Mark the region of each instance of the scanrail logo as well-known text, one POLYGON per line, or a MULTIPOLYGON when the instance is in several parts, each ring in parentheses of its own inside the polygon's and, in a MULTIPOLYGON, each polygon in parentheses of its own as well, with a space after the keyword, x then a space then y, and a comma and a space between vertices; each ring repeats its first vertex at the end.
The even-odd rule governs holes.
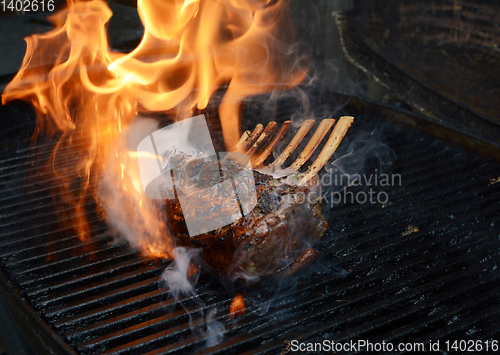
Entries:
POLYGON ((257 202, 257 197, 252 169, 249 159, 245 154, 233 152, 222 152, 216 153, 213 145, 204 114, 175 123, 151 133, 140 142, 137 148, 139 170, 144 191, 147 196, 154 199, 174 199, 177 195, 190 236, 200 235, 234 223, 253 210, 257 202))

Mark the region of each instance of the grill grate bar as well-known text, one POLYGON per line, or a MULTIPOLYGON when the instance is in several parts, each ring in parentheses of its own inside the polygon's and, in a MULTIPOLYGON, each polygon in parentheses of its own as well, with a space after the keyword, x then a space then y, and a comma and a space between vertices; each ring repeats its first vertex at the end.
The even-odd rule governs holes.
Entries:
MULTIPOLYGON (((418 250, 425 250, 422 248, 427 248, 434 245, 438 244, 440 243, 432 239, 428 239, 425 243, 419 243, 420 239, 424 239, 425 242, 425 238, 421 237, 422 238, 418 238, 418 234, 414 233, 415 234, 411 234, 406 237, 408 239, 413 239, 417 240, 413 242, 403 250, 398 250, 394 252, 392 252, 392 259, 396 258, 399 254, 403 252, 406 253, 405 249, 406 250, 410 250, 412 249, 414 244, 417 243, 420 247, 421 248, 414 252, 418 254, 418 250)), ((377 258, 377 262, 381 263, 383 262, 385 263, 384 257, 380 257, 382 258, 377 258)), ((387 242, 388 245, 393 245, 394 243, 392 240, 391 242, 387 242)), ((372 266, 368 265, 365 267, 369 268, 372 266)), ((380 247, 383 251, 384 246, 380 247)), ((402 243, 402 245, 406 245, 406 243, 402 243)))
MULTIPOLYGON (((57 329, 63 327, 67 330, 74 330, 78 324, 82 324, 87 325, 90 321, 94 322, 124 309, 140 304, 144 304, 159 297, 159 278, 156 276, 145 280, 104 292, 99 298, 87 299, 83 302, 77 301, 43 312, 48 319, 56 319, 77 313, 77 316, 72 316, 62 321, 56 321, 54 324, 57 329), (115 302, 117 298, 125 298, 127 301, 121 301, 113 307, 109 307, 109 304, 115 302)), ((157 274, 160 270, 155 270, 157 274)))
MULTIPOLYGON (((366 293, 365 297, 373 297, 373 291, 369 290, 364 293, 366 293)), ((377 289, 376 293, 382 295, 390 291, 390 289, 386 290, 381 290, 380 293, 377 289)), ((359 280, 354 280, 352 283, 352 287, 355 288, 355 285, 359 283, 359 280)), ((421 274, 428 276, 429 272, 424 269, 424 271, 420 271, 421 274)), ((306 305, 311 301, 303 303, 305 302, 300 303, 301 308, 302 307, 306 305)), ((314 306, 309 306, 308 308, 312 310, 317 308, 314 306)), ((238 329, 238 333, 240 333, 244 332, 244 329, 238 329)), ((348 285, 343 284, 342 287, 344 289, 348 287, 348 285)), ((290 314, 291 309, 286 309, 288 310, 283 310, 290 314)), ((363 282, 366 284, 370 284, 374 282, 372 281, 368 282, 363 282)), ((459 280, 463 277, 458 275, 457 280, 459 280)), ((188 328, 184 330, 187 331, 189 327, 186 325, 184 326, 188 328)), ((151 341, 151 336, 147 341, 151 341)), ((443 252, 439 252, 436 254, 438 254, 443 252)), ((124 346, 125 349, 128 346, 124 346)), ((467 257, 463 258, 461 259, 467 259, 465 258, 467 257)), ((396 281, 396 285, 398 284, 396 281)), ((169 333, 169 335, 173 335, 171 334, 169 333)), ((473 244, 473 242, 470 243, 473 244)), ((258 323, 258 318, 257 321, 258 323)))
MULTIPOLYGON (((153 302, 148 303, 125 313, 116 312, 115 308, 111 312, 118 313, 119 315, 88 325, 80 332, 81 328, 76 331, 72 331, 66 334, 68 338, 77 340, 79 338, 89 339, 94 335, 104 336, 108 333, 105 332, 106 329, 113 331, 117 329, 126 330, 134 320, 140 321, 140 324, 151 321, 159 316, 170 316, 169 320, 173 321, 181 317, 188 322, 188 316, 182 308, 173 313, 170 310, 193 300, 191 296, 177 301, 174 299, 164 299, 167 292, 163 289, 158 289, 155 293, 151 292, 157 299, 153 302), (118 327, 121 323, 124 327, 118 327)), ((199 297, 208 298, 212 298, 220 293, 208 290, 199 294, 199 297)), ((211 305, 195 309, 194 311, 197 312, 211 306, 211 305)), ((79 318, 74 320, 79 322, 83 319, 79 318)), ((85 343, 90 346, 92 342, 85 343)), ((140 325, 135 323, 135 328, 140 325)), ((108 310, 103 308, 103 311, 110 311, 108 310)), ((80 326, 75 321, 76 326, 80 326)), ((98 342, 98 340, 93 341, 98 342)))
MULTIPOLYGON (((463 339, 463 334, 478 323, 485 320, 500 319, 500 312, 498 309, 498 294, 495 294, 495 290, 485 294, 485 298, 491 299, 490 298, 491 293, 492 294, 491 298, 495 298, 496 304, 476 313, 461 318, 461 322, 457 323, 447 324, 445 328, 432 332, 427 336, 431 339, 441 339, 446 340, 459 339, 463 339)), ((482 340, 498 340, 495 335, 490 337, 486 337, 482 340)), ((498 290, 499 283, 497 282, 493 288, 498 290)), ((493 332, 497 333, 498 328, 492 327, 493 332)), ((477 336, 472 335, 468 338, 477 339, 477 336)), ((422 342, 422 338, 420 338, 415 340, 422 342)), ((485 353, 487 349, 483 346, 485 353)), ((481 304, 481 299, 479 299, 479 304, 481 304)), ((490 344, 490 350, 491 348, 491 342, 490 344)))
MULTIPOLYGON (((454 202, 459 198, 465 199, 471 197, 466 194, 459 194, 461 188, 456 186, 453 180, 452 180, 445 177, 435 180, 436 186, 440 191, 438 195, 440 198, 452 196, 456 198, 452 200, 449 200, 454 202)), ((417 211, 422 204, 436 199, 436 195, 425 194, 433 188, 421 188, 416 186, 413 188, 403 190, 408 193, 406 196, 412 196, 412 202, 411 211, 417 211), (414 196, 417 192, 419 196, 414 196)), ((363 215, 363 220, 368 220, 372 218, 378 218, 390 212, 380 209, 374 209, 364 214, 363 215)), ((335 212, 339 217, 340 221, 342 217, 349 218, 348 214, 357 210, 358 206, 356 205, 352 205, 341 208, 343 209, 335 212)), ((497 189, 493 186, 489 186, 486 182, 482 187, 473 189, 476 196, 486 191, 495 193, 497 189)), ((403 200, 391 202, 391 209, 396 210, 400 207, 408 207, 403 200)), ((477 174, 471 173, 461 177, 462 178, 471 179, 477 174)), ((486 175, 491 172, 487 170, 485 171, 479 171, 478 173, 486 175)), ((434 209, 438 209, 442 206, 434 206, 434 209)), ((354 216, 355 221, 359 216, 354 216)), ((446 213, 446 208, 442 210, 446 213)), ((396 218, 401 219, 397 215, 396 218)), ((428 215, 431 213, 425 213, 428 215)))
MULTIPOLYGON (((494 277, 490 275, 489 279, 493 280, 489 284, 482 280, 481 286, 477 286, 486 291, 479 296, 472 298, 467 302, 454 305, 450 307, 443 304, 443 300, 435 300, 429 304, 421 306, 419 310, 423 313, 428 312, 429 309, 441 307, 446 309, 446 313, 437 313, 429 315, 426 321, 418 320, 412 323, 406 324, 395 331, 389 331, 386 341, 403 342, 406 337, 416 338, 420 333, 429 339, 429 331, 434 327, 440 327, 435 323, 449 323, 451 318, 460 317, 462 312, 476 308, 484 308, 488 309, 494 307, 492 304, 495 300, 498 301, 498 293, 493 290, 488 292, 487 289, 497 283, 498 285, 498 279, 494 279, 494 277)), ((446 295, 451 301, 454 297, 463 296, 465 292, 456 293, 451 293, 446 295)), ((408 306, 408 312, 401 310, 404 316, 408 316, 415 312, 408 306)), ((375 342, 381 340, 378 336, 372 340, 375 342)), ((441 338, 430 338, 431 339, 444 339, 448 337, 444 336, 441 338)), ((450 333, 450 329, 447 329, 446 332, 449 337, 450 333)), ((395 319, 389 320, 394 321, 395 319)))
MULTIPOLYGON (((393 296, 395 303, 404 305, 404 307, 398 306, 396 314, 390 314, 380 317, 380 322, 376 322, 370 321, 367 327, 352 328, 358 331, 357 334, 368 337, 375 340, 370 333, 374 332, 379 328, 386 326, 392 323, 398 323, 404 318, 412 317, 420 313, 435 309, 442 306, 446 307, 446 301, 442 295, 446 295, 447 300, 452 300, 456 297, 462 297, 472 290, 478 288, 483 289, 487 288, 498 281, 498 275, 490 274, 480 279, 475 280, 464 288, 459 287, 461 277, 464 277, 463 272, 457 272, 459 273, 443 276, 438 283, 431 283, 420 286, 422 290, 420 294, 414 291, 408 291, 414 295, 406 300, 409 302, 400 303, 398 299, 399 295, 393 296), (440 292, 435 289, 439 287, 444 288, 447 283, 450 291, 440 292), (426 297, 423 301, 420 299, 426 297)), ((348 340, 350 335, 346 332, 335 333, 340 340, 348 340)), ((463 309, 467 307, 467 303, 461 303, 454 306, 459 309, 463 309)), ((420 322, 419 326, 424 328, 430 324, 431 318, 428 318, 429 322, 420 322)), ((449 317, 452 310, 450 309, 444 314, 440 313, 438 316, 449 317)), ((415 324, 410 323, 406 323, 408 328, 412 329, 416 332, 415 324)), ((400 336, 404 335, 404 330, 401 329, 393 331, 400 336)), ((388 304, 386 309, 391 309, 394 304, 388 304)), ((480 270, 474 270, 476 273, 480 270)))
MULTIPOLYGON (((88 311, 71 312, 73 304, 75 304, 75 299, 89 308, 95 303, 101 303, 110 296, 103 292, 113 291, 117 288, 129 285, 138 288, 158 282, 158 277, 166 266, 160 263, 159 265, 146 265, 138 270, 134 270, 98 281, 90 287, 85 286, 62 293, 57 297, 50 298, 50 303, 43 308, 48 310, 45 313, 46 317, 56 319, 55 324, 59 326, 67 323, 76 324, 79 319, 81 312, 86 312, 88 311), (69 314, 71 315, 63 318, 63 314, 69 314), (58 304, 63 306, 57 306, 58 304)), ((112 306, 107 308, 111 310, 112 306)))
MULTIPOLYGON (((499 333, 491 327, 491 320, 498 316, 496 290, 500 283, 500 276, 495 269, 499 251, 500 184, 488 185, 488 179, 500 176, 499 165, 464 151, 401 129, 388 129, 386 137, 398 156, 388 173, 401 172, 402 186, 387 187, 390 202, 385 206, 349 203, 330 209, 332 225, 320 245, 321 260, 297 276, 298 286, 284 289, 276 298, 271 309, 263 316, 258 315, 260 304, 247 305, 247 314, 232 322, 225 321, 231 300, 229 294, 216 285, 206 272, 201 273, 197 289, 205 305, 197 304, 190 298, 178 301, 170 299, 162 286, 160 275, 169 261, 146 258, 128 245, 116 245, 103 222, 98 219, 92 199, 86 205, 90 218, 91 236, 83 243, 72 229, 57 225, 52 200, 57 181, 49 172, 39 180, 25 181, 23 171, 32 168, 34 156, 49 157, 53 146, 50 141, 37 153, 28 149, 13 160, 0 163, 1 186, 0 209, 0 260, 2 268, 47 323, 81 355, 101 353, 183 353, 201 350, 205 353, 233 353, 249 351, 273 354, 285 349, 284 340, 305 335, 303 339, 344 338, 366 338, 372 341, 439 338, 463 335, 476 326, 480 335, 499 333), (224 343, 204 351, 205 338, 191 331, 189 323, 202 326, 201 312, 207 313, 215 307, 219 310, 214 320, 226 323, 224 343), (421 230, 404 235, 409 223, 421 230), (461 323, 446 323, 458 316, 461 323), (193 312, 190 319, 183 306, 193 312)), ((64 148, 60 154, 67 178, 72 176, 73 156, 64 148)), ((83 147, 87 138, 77 141, 83 147)), ((354 186, 347 191, 360 191, 354 186)), ((263 292, 272 292, 264 285, 263 292)))
MULTIPOLYGON (((78 345, 78 350, 83 354, 88 353, 95 348, 104 349, 112 349, 120 346, 124 343, 130 343, 131 339, 139 339, 145 336, 157 333, 163 329, 171 329, 177 324, 182 322, 183 325, 189 323, 189 318, 186 312, 182 309, 181 309, 153 319, 149 321, 143 322, 137 326, 131 327, 115 332, 112 334, 100 337, 89 342, 85 342, 78 345)), ((210 305, 211 308, 215 307, 219 309, 229 309, 229 300, 221 300, 210 305)), ((190 309, 191 314, 194 313, 207 311, 210 307, 206 306, 191 310, 190 309)), ((183 327, 182 328, 183 335, 187 335, 189 338, 188 330, 183 327)))
MULTIPOLYGON (((312 325, 317 324, 316 320, 323 319, 326 313, 330 313, 334 320, 322 325, 321 330, 308 332, 307 337, 318 336, 323 333, 331 332, 348 328, 351 329, 352 323, 361 324, 375 315, 379 313, 386 314, 388 310, 397 310, 396 305, 401 303, 405 300, 410 300, 414 298, 419 298, 421 294, 426 294, 430 292, 434 289, 436 284, 441 284, 453 282, 459 283, 468 272, 463 270, 451 275, 446 275, 442 277, 426 283, 414 289, 406 294, 400 294, 396 296, 395 302, 391 303, 387 302, 386 295, 390 294, 391 289, 378 290, 374 292, 382 295, 381 299, 376 303, 372 303, 369 311, 358 310, 342 314, 342 320, 338 321, 332 312, 341 306, 330 308, 328 304, 318 313, 317 308, 308 307, 309 312, 303 312, 307 315, 295 320, 292 324, 284 322, 272 332, 267 329, 260 330, 250 337, 245 337, 243 342, 236 342, 235 338, 231 343, 241 349, 246 344, 253 342, 259 344, 263 341, 268 340, 272 340, 277 333, 286 334, 289 339, 297 339, 301 338, 302 334, 294 334, 293 328, 301 324, 306 323, 312 325)), ((491 275, 487 277, 480 278, 468 284, 464 287, 449 291, 458 293, 465 294, 475 288, 488 282, 497 282, 499 275, 491 275)), ((341 337, 337 333, 335 337, 337 341, 347 341, 352 339, 352 332, 341 337)), ((369 290, 357 296, 357 300, 367 293, 364 302, 371 297, 373 291, 369 290)), ((437 296, 442 303, 446 302, 446 298, 437 296)), ((432 271, 423 271, 419 274, 432 274, 432 271)), ((212 351, 206 351, 206 353, 217 353, 217 347, 212 351)), ((277 348, 282 347, 283 343, 273 345, 277 348)), ((351 305, 354 301, 352 300, 344 306, 351 305)), ((232 350, 226 347, 224 351, 232 350)), ((362 327, 365 329, 372 329, 369 327, 362 327)), ((390 322, 393 318, 389 317, 390 322)))
MULTIPOLYGON (((343 267, 344 269, 355 270, 357 274, 370 274, 380 272, 383 270, 391 270, 385 274, 389 278, 394 277, 398 277, 405 269, 394 268, 395 263, 403 265, 405 268, 409 265, 401 262, 404 260, 414 260, 409 266, 413 268, 427 268, 425 261, 417 262, 422 255, 436 255, 429 253, 434 253, 438 254, 447 249, 443 246, 445 242, 439 239, 429 244, 425 239, 431 236, 423 233, 409 240, 402 240, 403 249, 397 249, 394 244, 383 245, 380 255, 375 253, 375 249, 371 247, 354 252, 339 259, 338 267, 343 267)), ((451 249, 450 252, 458 252, 463 251, 462 249, 451 249)), ((466 235, 458 235, 463 238, 466 235)), ((483 242, 488 242, 488 240, 483 240, 483 242)))
POLYGON ((92 248, 85 248, 91 246, 87 244, 77 249, 89 249, 86 254, 81 253, 73 256, 70 254, 59 259, 47 261, 41 264, 36 265, 20 270, 15 271, 15 274, 21 279, 28 275, 32 278, 40 274, 42 275, 53 269, 63 269, 72 272, 73 270, 75 271, 79 270, 72 267, 71 271, 68 268, 72 263, 84 260, 88 260, 90 254, 92 260, 99 262, 99 257, 104 253, 104 257, 108 258, 107 253, 115 253, 124 249, 124 245, 120 245, 116 243, 109 243, 98 249, 92 248))
MULTIPOLYGON (((54 242, 60 240, 66 240, 69 238, 80 238, 80 236, 74 235, 67 237, 69 234, 74 232, 74 228, 80 226, 79 224, 74 227, 64 227, 24 238, 18 238, 0 243, 0 248, 5 249, 5 250, 0 256, 14 255, 17 253, 27 252, 34 249, 54 242), (46 241, 49 237, 52 241, 46 241)), ((94 238, 105 232, 102 227, 98 227, 88 232, 93 236, 89 238, 94 238)), ((41 227, 55 226, 57 222, 48 222, 42 224, 41 227)), ((27 232, 28 235, 32 229, 39 230, 35 226, 21 230, 20 232, 27 232)), ((97 220, 89 220, 90 223, 97 222, 97 220)), ((18 232, 16 230, 13 234, 18 232)))
MULTIPOLYGON (((466 196, 458 198, 456 199, 465 200, 461 205, 456 204, 457 201, 450 200, 450 205, 454 206, 453 209, 446 211, 446 213, 452 212, 453 213, 461 211, 465 214, 464 219, 469 220, 473 219, 490 210, 498 211, 500 207, 498 204, 488 208, 487 211, 469 212, 464 208, 468 207, 470 210, 474 210, 473 207, 478 207, 483 204, 487 204, 498 201, 499 192, 491 194, 488 199, 476 201, 470 203, 466 196)), ((371 218, 367 217, 365 225, 350 228, 348 234, 342 233, 335 241, 323 243, 322 249, 331 248, 335 247, 341 250, 346 245, 354 249, 355 236, 360 235, 362 236, 369 231, 371 219, 375 219, 383 217, 382 213, 371 218), (343 239, 346 244, 342 244, 343 239)), ((399 234, 404 231, 398 223, 399 219, 398 215, 392 218, 387 218, 385 215, 387 225, 394 226, 379 233, 384 234, 390 233, 399 234)), ((412 221, 417 225, 421 222, 425 222, 429 215, 432 216, 435 209, 430 208, 426 215, 412 221)), ((339 213, 338 216, 346 220, 346 224, 355 225, 358 220, 356 215, 352 221, 349 217, 339 213)), ((452 219, 447 223, 442 225, 443 228, 452 226, 456 223, 452 219)), ((410 208, 407 212, 413 212, 410 208)), ((422 201, 417 201, 419 205, 422 201)), ((418 206, 413 209, 418 209, 418 206)))
MULTIPOLYGON (((368 280, 362 280, 364 281, 363 284, 370 283, 372 283, 372 281, 368 280)), ((343 285, 340 287, 344 288, 347 286, 345 285, 343 285)), ((465 259, 467 259, 466 256, 465 259)))
MULTIPOLYGON (((302 289, 303 290, 305 291, 308 290, 319 287, 318 286, 318 284, 312 284, 308 285, 304 285, 302 289)), ((283 293, 285 294, 279 296, 277 300, 278 300, 281 298, 285 298, 290 296, 290 294, 288 293, 283 293)), ((432 245, 432 244, 436 244, 438 242, 430 240, 428 243, 432 245)), ((324 284, 331 280, 332 279, 328 280, 324 279, 325 280, 322 280, 321 284, 324 284)), ((393 257, 397 257, 397 252, 393 252, 393 257)), ((143 312, 144 311, 140 311, 141 314, 144 314, 145 317, 148 315, 143 312)), ((367 269, 371 268, 369 267, 371 266, 366 266, 367 269)), ((381 262, 384 260, 378 260, 377 261, 381 262)), ((334 280, 337 277, 333 277, 334 280)), ((118 322, 119 318, 119 316, 117 320, 118 322)), ((420 249, 418 250, 422 250, 424 249, 420 249)), ((409 246, 408 249, 410 248, 409 246)))
MULTIPOLYGON (((36 190, 27 190, 26 185, 16 188, 20 192, 16 195, 10 195, 2 200, 3 203, 0 211, 9 211, 13 210, 17 212, 11 214, 16 216, 20 213, 26 212, 28 208, 30 210, 35 206, 39 209, 46 207, 52 206, 54 198, 63 196, 62 193, 55 191, 55 188, 51 182, 39 182, 44 184, 44 187, 41 187, 36 190), (25 193, 25 191, 30 191, 30 199, 20 199, 25 193), (7 205, 8 198, 15 201, 7 205)), ((79 187, 67 190, 68 193, 76 195, 76 193, 80 192, 82 188, 79 187)), ((89 184, 89 191, 94 191, 96 186, 95 184, 89 184)), ((92 193, 87 193, 86 198, 92 197, 92 193)), ((2 217, 6 217, 7 213, 4 213, 2 217)))
MULTIPOLYGON (((62 221, 64 220, 59 221, 53 220, 49 222, 41 222, 35 225, 35 223, 29 227, 24 228, 12 231, 11 235, 1 235, 0 238, 4 236, 11 237, 2 243, 1 242, 0 247, 6 247, 17 244, 27 244, 28 241, 39 239, 42 237, 52 236, 52 234, 57 234, 64 231, 72 230, 72 228, 64 227, 60 228, 59 225, 69 221, 68 220, 62 221), (33 230, 37 231, 41 229, 44 230, 48 229, 48 227, 54 227, 55 225, 61 229, 55 229, 51 232, 43 232, 37 235, 24 238, 16 238, 12 236, 19 234, 30 234, 33 230)), ((74 216, 78 217, 82 216, 82 214, 77 214, 74 216)), ((74 226, 80 226, 80 224, 74 226)))
MULTIPOLYGON (((163 300, 162 297, 166 293, 160 289, 158 293, 158 297, 160 301, 155 302, 120 315, 105 319, 75 330, 70 331, 64 334, 72 343, 77 344, 82 343, 88 339, 94 339, 108 335, 117 331, 122 331, 128 328, 130 324, 134 324, 134 328, 145 322, 151 322, 160 315, 170 314, 172 322, 187 314, 182 310, 178 310, 174 313, 170 310, 175 308, 177 301, 172 299, 163 300)), ((78 321, 73 323, 78 325, 78 321)), ((184 299, 179 302, 185 302, 184 299)), ((90 340, 85 343, 88 344, 90 340)), ((65 322, 63 320, 61 324, 65 322)))
MULTIPOLYGON (((27 216, 25 217, 16 219, 4 224, 0 225, 0 228, 12 227, 19 224, 24 225, 28 222, 33 221, 33 216, 27 216)), ((50 210, 45 213, 39 213, 36 218, 44 219, 53 218, 55 213, 51 210, 53 207, 53 205, 46 205, 38 209, 45 210, 49 207, 52 207, 50 210)), ((94 202, 88 202, 82 205, 82 207, 84 210, 95 206, 97 209, 98 212, 103 210, 97 206, 96 206, 94 202)), ((68 212, 74 210, 74 206, 69 206, 71 207, 57 209, 59 213, 68 212)), ((67 217, 66 220, 63 219, 59 222, 63 223, 68 220, 67 217)), ((80 216, 84 213, 76 214, 74 216, 80 216)), ((4 236, 0 235, 0 238, 4 236)), ((15 231, 19 232, 20 230, 15 231)))
MULTIPOLYGON (((91 237, 90 237, 88 241, 82 242, 81 238, 76 235, 55 241, 47 243, 40 244, 16 253, 9 253, 9 257, 15 261, 6 262, 5 267, 11 271, 15 271, 21 269, 24 271, 32 265, 39 264, 46 260, 54 260, 63 258, 67 255, 77 255, 78 251, 83 248, 92 249, 102 246, 114 241, 114 238, 108 233, 101 233, 91 237)), ((81 258, 83 255, 78 254, 81 258)))
MULTIPOLYGON (((421 306, 409 305, 403 308, 394 309, 398 304, 397 300, 382 307, 386 315, 381 317, 379 321, 367 321, 364 325, 350 328, 349 320, 354 319, 356 323, 361 323, 363 319, 356 319, 356 315, 342 322, 330 324, 320 331, 314 331, 307 334, 309 342, 320 341, 326 337, 339 343, 353 341, 353 334, 356 334, 356 339, 370 339, 371 343, 383 342, 397 344, 409 340, 403 336, 410 336, 413 340, 417 328, 431 330, 433 323, 448 319, 458 314, 472 305, 480 305, 483 297, 479 296, 467 304, 458 304, 443 313, 428 316, 427 313, 434 307, 442 307, 445 302, 444 297, 449 297, 449 301, 475 289, 486 289, 498 282, 498 278, 491 274, 487 280, 480 279, 465 289, 456 289, 432 298, 427 305, 421 306), (387 337, 371 337, 371 333, 376 333, 385 327, 396 328, 393 335, 389 333, 387 337), (414 317, 418 317, 427 314, 427 321, 407 322, 414 317), (404 327, 398 327, 397 323, 404 323, 404 327), (352 329, 352 331, 342 331, 346 328, 352 329)), ((283 342, 271 342, 266 345, 255 350, 255 354, 274 353, 284 346, 283 342)), ((443 327, 448 334, 441 334, 437 337, 424 331, 425 335, 421 339, 413 342, 427 343, 430 339, 447 339, 450 330, 443 327)), ((499 299, 493 290, 483 295, 485 300, 499 299)), ((301 334, 295 334, 292 329, 288 337, 292 339, 300 339, 301 334)), ((208 349, 202 353, 209 354, 221 353, 208 349)), ((369 319, 374 317, 368 313, 361 316, 369 319)), ((348 314, 343 314, 341 318, 347 318, 348 314)))
MULTIPOLYGON (((30 297, 36 297, 40 298, 42 294, 53 294, 55 290, 63 290, 69 287, 77 287, 83 284, 88 284, 103 277, 110 277, 110 274, 117 273, 125 269, 129 269, 134 267, 138 267, 145 262, 142 258, 138 258, 138 252, 133 250, 125 250, 116 257, 102 260, 73 269, 72 272, 61 271, 58 276, 70 276, 70 278, 61 281, 54 275, 49 275, 35 280, 31 280, 25 283, 31 284, 31 290, 26 293, 30 297), (76 273, 77 269, 81 273, 76 273), (81 276, 76 276, 80 274, 81 276)), ((40 304, 40 301, 35 301, 35 304, 40 304)))
MULTIPOLYGON (((16 184, 12 184, 13 188, 10 188, 10 195, 0 198, 0 202, 2 203, 2 210, 9 210, 15 208, 21 208, 25 205, 31 205, 35 202, 38 202, 48 200, 52 201, 54 197, 58 197, 63 195, 55 188, 59 181, 54 180, 44 180, 29 184, 23 184, 24 179, 20 179, 16 184), (30 192, 30 199, 28 200, 23 198, 26 192, 30 192), (11 199, 12 201, 8 206, 7 204, 11 199), (38 194, 41 196, 34 196, 38 194), (32 188, 36 186, 36 189, 32 188)), ((89 189, 94 190, 96 186, 93 182, 89 185, 89 189)), ((74 188, 67 191, 72 193, 76 192, 81 188, 74 188)))
MULTIPOLYGON (((407 236, 387 241, 381 241, 377 238, 383 238, 384 234, 380 233, 373 234, 373 242, 361 249, 359 241, 354 247, 357 251, 342 257, 338 262, 342 265, 346 265, 346 268, 356 262, 361 257, 358 253, 362 253, 363 258, 359 261, 363 261, 361 265, 356 265, 357 271, 361 273, 367 273, 370 268, 378 269, 385 265, 389 266, 395 262, 399 262, 403 259, 410 258, 417 259, 426 251, 435 248, 441 251, 443 240, 435 238, 431 238, 428 234, 420 232, 412 233, 407 236)), ((488 223, 495 220, 494 215, 484 222, 488 223)), ((484 238, 480 240, 487 243, 489 238, 484 238)), ((459 233, 457 237, 463 236, 463 233, 459 233)), ((328 253, 324 257, 329 258, 328 253)))
MULTIPOLYGON (((24 170, 36 161, 46 161, 52 157, 53 151, 58 142, 52 141, 45 145, 38 145, 34 148, 29 148, 33 151, 27 154, 21 155, 18 150, 17 157, 0 160, 1 165, 8 165, 4 167, 0 166, 0 178, 12 176, 11 169, 20 169, 24 170), (3 171, 7 171, 7 173, 2 174, 3 171)), ((73 144, 72 147, 60 147, 58 151, 58 159, 67 160, 74 162, 73 148, 81 148, 88 144, 89 140, 85 138, 79 138, 77 143, 73 144)))
MULTIPOLYGON (((57 141, 48 137, 43 136, 39 136, 37 139, 37 146, 35 147, 31 146, 31 145, 17 149, 15 156, 10 158, 6 158, 0 161, 0 164, 7 163, 12 163, 16 161, 28 158, 35 157, 39 154, 41 149, 50 149, 51 153, 57 142, 57 141), (44 142, 40 143, 40 139, 48 139, 44 142), (26 153, 25 155, 21 155, 22 153, 26 153)), ((91 138, 90 129, 88 129, 80 132, 85 133, 90 133, 88 134, 80 134, 76 135, 70 135, 73 143, 73 147, 79 147, 79 141, 81 140, 86 143, 90 142, 89 138, 91 138)), ((64 147, 61 149, 70 149, 64 147)), ((68 135, 64 140, 69 138, 68 135)))

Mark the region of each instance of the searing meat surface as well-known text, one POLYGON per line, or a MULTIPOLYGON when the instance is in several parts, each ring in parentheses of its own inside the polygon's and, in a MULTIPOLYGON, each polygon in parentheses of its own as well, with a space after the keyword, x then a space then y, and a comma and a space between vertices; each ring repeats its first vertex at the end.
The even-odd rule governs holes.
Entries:
POLYGON ((211 269, 232 279, 245 279, 250 280, 269 275, 284 276, 296 271, 315 257, 317 252, 312 247, 324 234, 328 225, 322 214, 321 200, 318 191, 317 179, 313 179, 305 186, 299 186, 293 182, 298 181, 298 176, 289 176, 285 179, 275 179, 270 175, 252 170, 256 196, 256 203, 252 210, 235 222, 208 232, 193 236, 189 235, 182 207, 187 211, 202 208, 204 204, 209 204, 209 210, 221 211, 223 215, 234 213, 225 200, 220 198, 221 190, 216 188, 216 182, 229 181, 241 172, 238 164, 227 163, 228 159, 224 165, 230 168, 220 169, 221 165, 217 161, 211 162, 196 160, 187 161, 181 157, 176 164, 182 167, 184 179, 179 179, 180 183, 176 187, 176 197, 183 193, 195 191, 198 186, 213 186, 204 190, 198 198, 189 200, 190 206, 180 202, 178 198, 166 201, 167 216, 170 229, 177 238, 178 245, 201 249, 202 260, 211 269))

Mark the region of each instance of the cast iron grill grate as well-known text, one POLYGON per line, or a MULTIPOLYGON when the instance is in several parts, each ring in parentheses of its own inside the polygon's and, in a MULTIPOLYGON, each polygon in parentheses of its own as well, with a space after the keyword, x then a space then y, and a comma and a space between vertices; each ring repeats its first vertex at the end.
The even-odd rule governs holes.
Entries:
MULTIPOLYGON (((146 258, 125 243, 115 242, 97 217, 95 205, 88 206, 92 228, 90 242, 84 243, 68 228, 61 227, 54 212, 50 186, 54 181, 50 174, 43 175, 32 185, 23 187, 25 172, 32 168, 29 149, 20 150, 0 162, 0 258, 2 270, 17 291, 10 297, 24 297, 37 313, 33 320, 34 328, 45 322, 54 334, 68 344, 67 351, 86 355, 102 353, 129 354, 183 353, 197 351, 204 353, 277 353, 290 351, 289 340, 318 341, 329 339, 338 342, 365 339, 375 342, 427 342, 431 340, 476 339, 499 339, 499 297, 500 183, 494 183, 500 176, 500 164, 466 151, 389 123, 379 123, 374 117, 357 117, 357 124, 382 129, 388 144, 396 154, 390 173, 401 175, 401 186, 384 187, 390 198, 386 205, 347 203, 324 209, 331 226, 319 247, 321 260, 294 288, 281 290, 266 314, 258 316, 250 306, 246 315, 227 325, 222 343, 206 350, 204 336, 192 334, 188 318, 180 303, 193 310, 218 308, 217 319, 224 322, 232 297, 207 274, 202 273, 197 290, 206 305, 193 306, 188 299, 175 303, 160 288, 159 276, 170 262, 146 258), (409 233, 405 233, 410 225, 418 228, 409 233)), ((72 154, 67 150, 67 164, 71 164, 72 154)), ((352 191, 359 191, 366 187, 353 187, 352 191)))

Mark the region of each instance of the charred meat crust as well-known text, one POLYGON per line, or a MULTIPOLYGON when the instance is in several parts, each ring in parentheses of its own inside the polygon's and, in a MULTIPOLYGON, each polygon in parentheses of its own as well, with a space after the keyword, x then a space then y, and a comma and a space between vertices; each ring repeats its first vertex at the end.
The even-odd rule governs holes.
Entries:
MULTIPOLYGON (((306 186, 299 186, 278 181, 271 176, 253 170, 254 179, 257 196, 257 204, 251 212, 232 224, 201 235, 189 236, 179 199, 165 201, 169 226, 172 232, 177 238, 177 244, 184 247, 200 248, 203 262, 210 268, 221 274, 234 279, 241 278, 251 278, 274 274, 288 265, 292 265, 323 235, 327 228, 327 223, 321 213, 321 200, 310 195, 317 186, 314 181, 306 186)), ((221 176, 218 162, 205 163, 197 178, 205 182, 209 179, 223 180, 231 175, 231 170, 221 176)), ((198 161, 190 164, 199 164, 198 161)))

